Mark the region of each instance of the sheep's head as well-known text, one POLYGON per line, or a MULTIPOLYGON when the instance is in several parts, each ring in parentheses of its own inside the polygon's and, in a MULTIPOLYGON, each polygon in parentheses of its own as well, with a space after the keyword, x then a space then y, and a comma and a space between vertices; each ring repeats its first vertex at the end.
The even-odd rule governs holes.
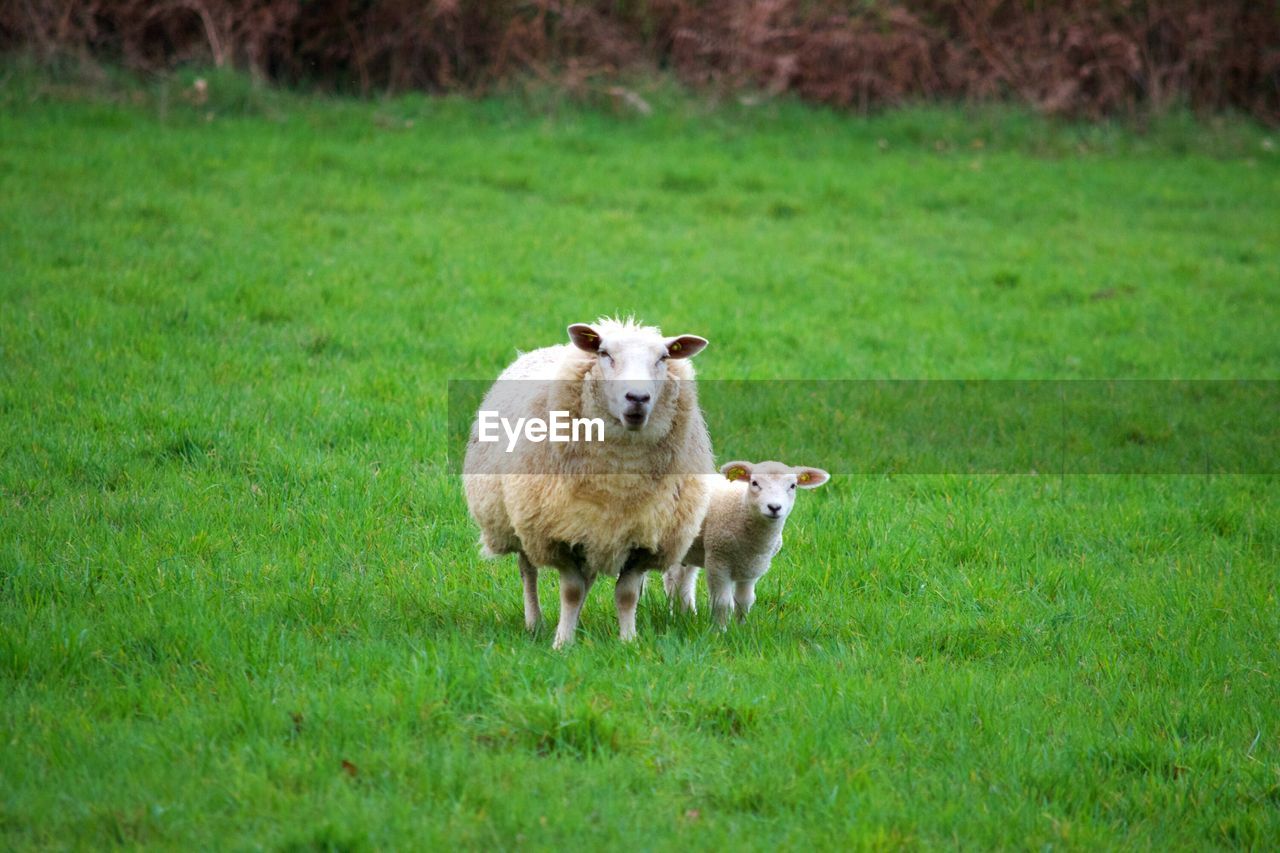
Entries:
POLYGON ((742 461, 733 461, 721 466, 720 470, 730 481, 746 481, 745 500, 765 519, 781 523, 786 519, 793 507, 797 490, 817 488, 829 480, 829 474, 822 469, 806 467, 792 467, 779 462, 767 461, 754 464, 742 461))
POLYGON ((568 327, 569 338, 577 348, 594 356, 596 363, 592 368, 591 378, 601 380, 598 387, 604 406, 612 417, 627 430, 643 430, 668 387, 669 360, 691 358, 708 345, 706 340, 693 334, 665 338, 655 328, 639 326, 629 322, 597 321, 596 325, 574 324, 568 327))

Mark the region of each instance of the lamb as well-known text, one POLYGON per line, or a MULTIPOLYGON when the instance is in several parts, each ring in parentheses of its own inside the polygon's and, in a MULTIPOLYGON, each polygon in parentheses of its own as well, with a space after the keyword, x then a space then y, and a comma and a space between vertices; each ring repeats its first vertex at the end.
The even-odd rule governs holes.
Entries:
POLYGON ((709 598, 716 622, 724 629, 730 613, 736 610, 739 621, 743 621, 754 603, 756 582, 769 570, 773 558, 782 548, 782 530, 793 507, 797 488, 814 489, 829 481, 829 474, 820 468, 791 467, 779 462, 768 461, 755 464, 733 460, 719 469, 727 479, 718 481, 699 536, 679 564, 673 565, 663 573, 664 588, 673 604, 678 600, 683 610, 696 612, 695 588, 699 567, 706 567, 709 598))
POLYGON ((501 374, 479 408, 514 416, 547 418, 552 411, 603 422, 603 441, 521 442, 509 452, 504 443, 481 442, 474 424, 464 463, 463 481, 468 507, 481 530, 482 553, 490 558, 515 552, 523 582, 526 627, 534 631, 542 621, 537 591, 539 568, 559 570, 561 608, 553 645, 556 649, 572 644, 584 598, 599 575, 616 577, 615 597, 621 640, 635 639, 635 612, 646 571, 666 569, 686 552, 698 534, 716 476, 709 437, 698 401, 691 358, 708 344, 695 334, 664 337, 658 329, 628 320, 601 318, 594 323, 568 326, 571 344, 546 347, 522 355, 501 374))

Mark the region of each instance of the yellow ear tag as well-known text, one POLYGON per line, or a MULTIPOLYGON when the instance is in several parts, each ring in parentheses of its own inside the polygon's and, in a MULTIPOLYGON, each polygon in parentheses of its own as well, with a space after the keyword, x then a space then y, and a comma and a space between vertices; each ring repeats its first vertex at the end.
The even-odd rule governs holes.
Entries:
POLYGON ((806 472, 799 475, 798 480, 802 483, 806 483, 810 481, 811 475, 806 472))
POLYGON ((736 480, 744 476, 745 470, 739 467, 735 467, 729 471, 729 480, 736 480))
POLYGON ((678 342, 673 342, 670 347, 671 352, 676 352, 680 351, 682 345, 678 342))

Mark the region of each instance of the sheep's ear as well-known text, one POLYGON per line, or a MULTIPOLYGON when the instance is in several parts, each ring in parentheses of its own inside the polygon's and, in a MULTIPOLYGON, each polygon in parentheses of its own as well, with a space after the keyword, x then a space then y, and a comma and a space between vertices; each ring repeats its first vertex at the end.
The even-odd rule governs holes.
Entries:
POLYGON ((797 486, 801 488, 810 489, 819 487, 825 483, 830 479, 830 475, 823 469, 804 467, 798 467, 794 469, 797 477, 797 486))
POLYGON ((572 343, 581 350, 592 353, 598 352, 601 344, 600 334, 590 325, 578 323, 568 326, 567 330, 572 343))
POLYGON ((750 478, 752 470, 752 463, 741 461, 733 461, 725 464, 719 469, 721 473, 725 475, 728 480, 733 481, 750 478))
POLYGON ((673 359, 690 358, 697 354, 708 345, 708 340, 695 335, 682 335, 666 339, 668 357, 673 359))

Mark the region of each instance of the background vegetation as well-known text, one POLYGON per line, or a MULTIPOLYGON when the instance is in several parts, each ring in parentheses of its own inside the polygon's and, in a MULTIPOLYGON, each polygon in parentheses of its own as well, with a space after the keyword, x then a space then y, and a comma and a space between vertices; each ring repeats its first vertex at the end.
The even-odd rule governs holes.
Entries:
MULTIPOLYGON (((750 624, 725 634, 668 614, 655 584, 641 603, 641 641, 619 645, 607 582, 588 599, 580 644, 565 655, 524 634, 515 565, 480 561, 456 478, 445 471, 446 379, 492 377, 520 349, 561 341, 566 323, 621 310, 713 341, 698 364, 703 378, 1280 378, 1280 165, 1273 138, 1253 124, 1160 119, 1141 137, 1109 125, 1057 125, 1015 111, 914 109, 863 121, 789 104, 711 107, 659 87, 641 93, 655 108, 647 120, 563 104, 558 93, 468 102, 411 96, 374 103, 284 96, 227 74, 90 90, 9 67, 0 101, 0 846, 333 849, 442 846, 825 847, 1267 847, 1280 833, 1279 484, 1274 476, 844 476, 801 500, 750 624)), ((719 459, 773 455, 726 429, 714 435, 719 459)))
POLYGON ((626 108, 644 108, 630 91, 616 87, 618 76, 663 69, 700 88, 796 93, 806 99, 864 111, 880 105, 943 99, 965 101, 1015 100, 1047 113, 1087 116, 1152 114, 1187 105, 1203 111, 1242 110, 1273 123, 1280 119, 1280 5, 1252 0, 964 0, 467 0, 26 0, 0 5, 0 47, 23 47, 42 57, 104 58, 137 69, 165 69, 192 59, 246 69, 258 77, 291 83, 322 83, 351 91, 471 91, 530 76, 555 83, 574 95, 615 99, 626 108))

